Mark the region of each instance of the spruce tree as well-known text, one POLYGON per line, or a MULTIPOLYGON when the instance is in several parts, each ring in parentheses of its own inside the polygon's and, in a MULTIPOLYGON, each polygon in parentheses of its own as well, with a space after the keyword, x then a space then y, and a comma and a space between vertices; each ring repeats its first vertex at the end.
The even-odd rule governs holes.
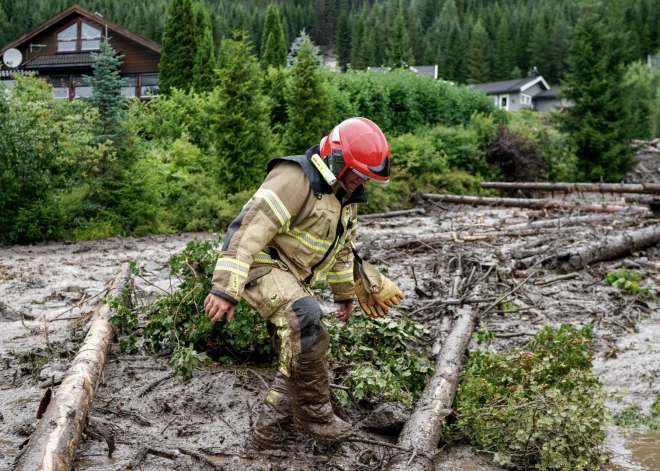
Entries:
POLYGON ((268 7, 264 24, 262 39, 261 56, 261 66, 265 71, 269 66, 276 67, 284 67, 286 63, 287 52, 285 39, 281 22, 278 10, 275 4, 271 3, 268 7))
POLYGON ((345 71, 351 59, 351 30, 348 18, 348 14, 344 11, 342 11, 337 22, 337 30, 335 35, 336 41, 336 49, 338 57, 339 66, 342 71, 345 71))
POLYGON ((93 88, 90 101, 94 107, 98 109, 103 127, 103 134, 113 133, 117 127, 125 100, 121 92, 122 82, 120 71, 123 60, 123 56, 116 53, 109 43, 109 38, 105 37, 101 42, 100 52, 91 52, 93 76, 82 76, 93 88))
POLYGON ((193 8, 192 0, 172 0, 169 9, 162 40, 161 57, 159 65, 159 91, 163 94, 169 94, 172 88, 176 88, 187 91, 193 86, 193 72, 197 51, 196 23, 193 8))
POLYGON ((319 66, 315 59, 315 47, 309 38, 306 36, 300 47, 286 84, 285 94, 288 122, 284 138, 284 144, 285 152, 292 154, 303 154, 310 146, 320 142, 321 137, 329 131, 328 114, 330 107, 329 99, 319 71, 319 66))
POLYGON ((242 37, 235 37, 236 40, 223 40, 221 50, 222 66, 216 71, 219 80, 212 96, 210 114, 213 118, 211 129, 213 135, 219 166, 219 179, 223 189, 228 193, 238 192, 255 188, 264 177, 266 164, 270 158, 273 150, 271 133, 268 125, 269 115, 267 101, 262 92, 262 79, 258 62, 246 40, 242 37))
POLYGON ((203 2, 197 2, 194 6, 195 10, 196 30, 196 36, 198 39, 198 43, 193 71, 193 86, 197 92, 203 92, 212 90, 214 81, 214 72, 215 64, 213 34, 210 16, 204 6, 203 2))
POLYGON ((287 56, 287 67, 291 67, 294 63, 303 45, 307 44, 311 44, 312 49, 313 53, 314 62, 318 65, 322 65, 322 58, 320 54, 319 47, 314 45, 311 41, 309 36, 303 28, 298 37, 294 41, 291 45, 290 53, 287 56))
POLYGON ((395 67, 406 67, 413 65, 414 59, 413 52, 410 43, 407 25, 404 15, 402 4, 400 0, 397 10, 392 32, 389 39, 386 51, 386 62, 388 66, 395 67))
POLYGON ((467 66, 468 78, 475 83, 481 83, 488 82, 490 78, 490 69, 487 51, 487 44, 488 38, 480 20, 478 20, 475 24, 472 30, 472 35, 467 53, 467 66))
POLYGON ((350 62, 353 69, 363 69, 367 67, 367 65, 362 63, 360 55, 360 52, 364 38, 365 26, 362 14, 359 14, 354 22, 351 34, 351 55, 350 62))
POLYGON ((589 4, 583 11, 574 30, 568 59, 569 71, 563 83, 564 87, 563 96, 573 102, 574 106, 568 108, 556 114, 560 130, 569 134, 576 147, 583 178, 594 181, 601 179, 613 182, 619 181, 630 168, 632 163, 631 155, 632 151, 629 140, 632 133, 625 104, 625 93, 623 85, 623 65, 612 60, 621 55, 618 49, 622 46, 614 40, 616 36, 608 33, 606 24, 596 8, 589 4))
POLYGON ((499 24, 495 40, 495 61, 493 73, 493 79, 500 81, 507 80, 511 74, 512 66, 512 56, 511 58, 512 45, 510 35, 509 24, 506 15, 503 15, 499 24))

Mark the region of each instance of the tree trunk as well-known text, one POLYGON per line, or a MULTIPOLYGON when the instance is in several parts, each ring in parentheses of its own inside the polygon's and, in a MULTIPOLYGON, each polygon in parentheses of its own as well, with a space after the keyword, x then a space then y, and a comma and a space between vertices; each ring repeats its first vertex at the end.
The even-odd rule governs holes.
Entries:
POLYGON ((585 223, 607 221, 611 221, 613 217, 609 214, 592 214, 594 215, 579 216, 560 218, 545 219, 524 223, 506 226, 503 227, 508 231, 517 230, 528 230, 540 228, 550 228, 557 227, 557 228, 573 226, 585 223))
POLYGON ((387 218, 401 216, 419 214, 426 214, 424 208, 419 207, 407 210, 391 211, 392 212, 369 214, 357 216, 359 220, 366 220, 383 218, 387 218))
POLYGON ((409 455, 399 455, 393 459, 387 469, 391 471, 430 471, 434 469, 432 458, 436 454, 442 431, 443 419, 452 412, 451 408, 458 385, 460 371, 471 336, 476 324, 476 318, 471 307, 462 307, 457 310, 458 318, 453 329, 444 343, 436 363, 436 370, 419 401, 412 415, 406 423, 399 437, 398 445, 415 448, 415 454, 411 461, 409 455))
POLYGON ((497 198, 435 194, 422 193, 418 195, 423 199, 460 204, 511 207, 516 207, 534 209, 551 209, 572 210, 584 212, 590 212, 613 213, 624 211, 648 211, 645 207, 607 205, 594 204, 582 205, 573 203, 547 199, 504 198, 497 198))
POLYGON ((616 236, 609 237, 599 242, 586 245, 569 251, 552 258, 544 262, 544 264, 554 265, 561 271, 565 273, 571 272, 577 270, 594 263, 605 261, 628 255, 638 250, 643 249, 660 241, 660 225, 655 225, 646 228, 616 236))
POLYGON ((565 193, 578 192, 622 193, 660 194, 660 184, 654 183, 628 184, 585 183, 554 183, 532 182, 482 182, 480 187, 490 189, 516 190, 553 191, 560 191, 565 193))
MULTIPOLYGON (((93 321, 85 340, 68 371, 66 376, 59 389, 48 405, 42 418, 30 438, 26 449, 17 459, 14 465, 14 471, 69 471, 75 456, 78 442, 84 428, 88 411, 101 378, 104 365, 111 343, 113 328, 108 321, 112 314, 109 304, 104 304, 93 321)), ((129 265, 125 263, 111 286, 108 297, 120 297, 124 288, 128 286, 130 279, 129 265)))

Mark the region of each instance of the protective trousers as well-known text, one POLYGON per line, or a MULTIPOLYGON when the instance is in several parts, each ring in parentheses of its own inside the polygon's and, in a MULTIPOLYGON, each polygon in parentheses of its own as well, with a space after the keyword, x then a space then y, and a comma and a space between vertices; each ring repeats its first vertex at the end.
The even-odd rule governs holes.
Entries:
POLYGON ((278 373, 269 392, 256 425, 254 436, 256 444, 266 447, 277 446, 290 436, 292 413, 297 427, 314 439, 326 443, 337 443, 345 440, 352 432, 350 426, 334 415, 330 400, 327 357, 329 335, 321 323, 322 312, 318 304, 305 287, 288 271, 273 267, 268 273, 247 284, 243 296, 267 321, 278 357, 278 373))

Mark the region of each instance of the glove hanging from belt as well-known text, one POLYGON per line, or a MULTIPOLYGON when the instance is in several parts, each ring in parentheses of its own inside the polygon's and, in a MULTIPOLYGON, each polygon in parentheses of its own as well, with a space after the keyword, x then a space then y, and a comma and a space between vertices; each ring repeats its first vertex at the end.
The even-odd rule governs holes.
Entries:
POLYGON ((381 274, 374 266, 362 260, 355 249, 354 245, 351 245, 355 260, 354 268, 355 290, 360 305, 365 313, 372 318, 377 318, 385 316, 391 307, 397 306, 404 297, 402 291, 389 279, 381 274))

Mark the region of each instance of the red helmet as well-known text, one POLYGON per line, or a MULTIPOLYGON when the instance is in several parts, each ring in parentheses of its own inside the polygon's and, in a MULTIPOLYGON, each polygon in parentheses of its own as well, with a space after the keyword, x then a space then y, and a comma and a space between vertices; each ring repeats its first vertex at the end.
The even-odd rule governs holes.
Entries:
POLYGON ((390 148, 385 136, 377 125, 368 119, 360 117, 356 117, 345 120, 331 130, 329 134, 321 140, 320 147, 321 156, 325 163, 337 178, 341 178, 348 168, 354 169, 360 176, 370 178, 385 183, 389 181, 390 169, 390 148))

